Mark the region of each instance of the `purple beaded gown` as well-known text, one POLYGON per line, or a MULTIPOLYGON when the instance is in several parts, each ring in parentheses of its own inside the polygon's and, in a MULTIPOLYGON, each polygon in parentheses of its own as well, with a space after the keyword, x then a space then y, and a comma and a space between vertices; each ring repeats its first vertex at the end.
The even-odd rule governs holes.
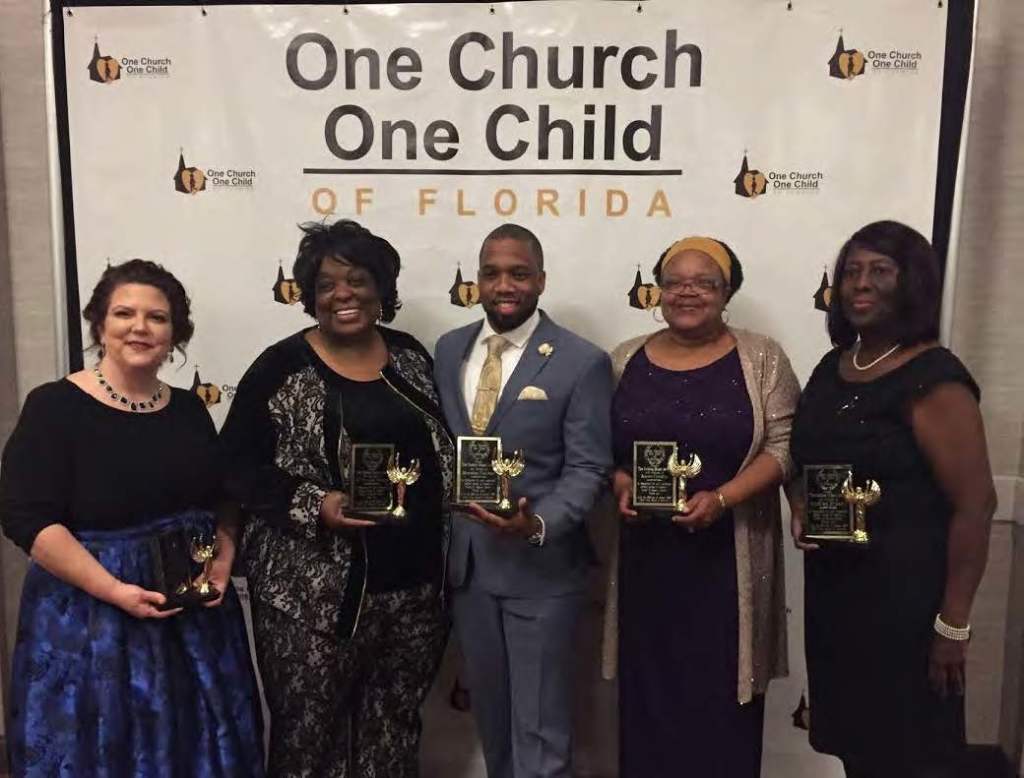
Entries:
MULTIPOLYGON (((738 600, 733 515, 727 510, 713 526, 692 533, 662 517, 622 526, 619 589, 620 778, 757 778, 760 774, 764 697, 742 706, 737 701, 738 643, 738 600)), ((751 445, 753 430, 752 408, 736 349, 707 366, 687 371, 668 370, 652 364, 642 348, 627 363, 612 404, 616 466, 631 472, 634 440, 675 440, 682 454, 696 452, 704 463, 701 474, 689 482, 689 494, 716 488, 736 475, 751 445)))

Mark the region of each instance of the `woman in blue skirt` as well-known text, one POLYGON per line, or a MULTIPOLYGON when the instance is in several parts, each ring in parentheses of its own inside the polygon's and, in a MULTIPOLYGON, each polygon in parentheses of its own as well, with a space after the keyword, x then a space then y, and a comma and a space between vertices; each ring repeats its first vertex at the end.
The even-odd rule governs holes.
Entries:
POLYGON ((102 776, 106 778, 246 778, 263 775, 262 738, 255 681, 239 601, 229 582, 236 541, 230 522, 216 517, 221 478, 216 432, 201 400, 193 393, 164 385, 156 374, 173 349, 186 345, 193 332, 188 296, 173 275, 154 263, 134 259, 105 271, 83 313, 100 357, 95 367, 38 387, 29 394, 0 466, 0 513, 4 532, 33 558, 23 587, 7 731, 13 776, 102 776), (159 590, 170 583, 166 576, 183 570, 186 584, 172 603, 159 590), (209 586, 188 557, 217 547, 207 571, 209 586))

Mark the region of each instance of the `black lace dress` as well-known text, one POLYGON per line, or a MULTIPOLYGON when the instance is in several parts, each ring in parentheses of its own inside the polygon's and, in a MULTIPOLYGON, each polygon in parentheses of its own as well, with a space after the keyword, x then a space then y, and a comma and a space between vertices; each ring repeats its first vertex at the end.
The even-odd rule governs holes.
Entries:
POLYGON ((922 352, 890 373, 868 382, 848 382, 839 375, 839 349, 828 353, 815 369, 801 397, 792 429, 791 448, 797 466, 827 463, 852 464, 857 484, 871 478, 882 487, 881 500, 867 511, 870 547, 833 546, 805 553, 805 634, 811 713, 811 743, 814 749, 859 762, 910 766, 947 761, 964 746, 963 698, 952 694, 944 700, 930 689, 927 675, 934 617, 940 608, 946 580, 947 538, 952 509, 915 439, 909 420, 909 404, 944 382, 964 383, 977 398, 980 390, 958 358, 942 347, 922 352))

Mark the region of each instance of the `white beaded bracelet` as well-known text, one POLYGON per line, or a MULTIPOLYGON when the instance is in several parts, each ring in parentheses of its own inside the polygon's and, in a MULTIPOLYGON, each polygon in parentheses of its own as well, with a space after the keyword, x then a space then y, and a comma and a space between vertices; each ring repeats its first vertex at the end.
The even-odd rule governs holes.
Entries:
POLYGON ((946 624, 941 618, 941 614, 937 614, 935 618, 934 629, 936 633, 950 640, 960 642, 970 640, 971 630, 969 623, 966 627, 960 628, 946 624))

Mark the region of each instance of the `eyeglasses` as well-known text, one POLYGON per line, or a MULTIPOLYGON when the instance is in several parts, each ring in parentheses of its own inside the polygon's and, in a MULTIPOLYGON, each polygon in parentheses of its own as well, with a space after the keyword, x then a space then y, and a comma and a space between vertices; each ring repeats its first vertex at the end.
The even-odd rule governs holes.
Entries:
POLYGON ((698 294, 709 296, 714 294, 725 287, 724 283, 718 279, 703 277, 698 278, 684 279, 669 279, 664 281, 661 286, 662 292, 672 295, 681 295, 688 289, 698 294))

